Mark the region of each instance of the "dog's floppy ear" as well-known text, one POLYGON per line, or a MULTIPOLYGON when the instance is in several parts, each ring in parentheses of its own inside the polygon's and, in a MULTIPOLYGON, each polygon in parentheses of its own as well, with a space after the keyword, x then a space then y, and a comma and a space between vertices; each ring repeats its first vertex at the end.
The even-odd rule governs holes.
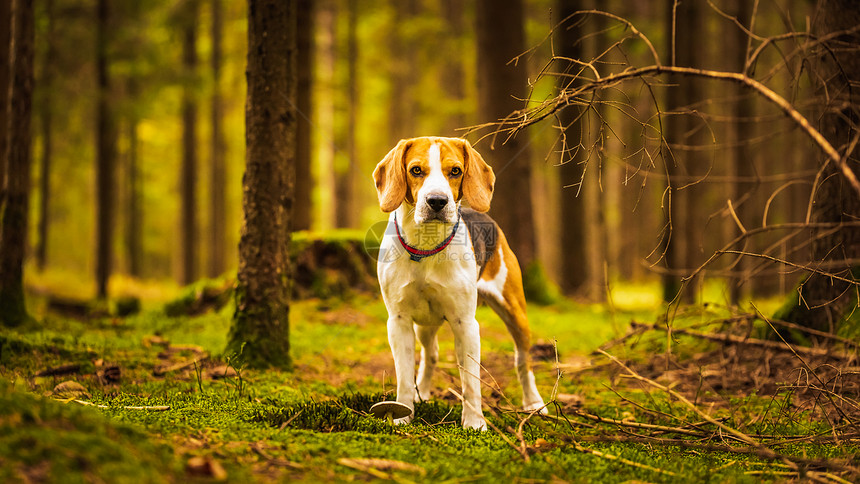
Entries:
POLYGON ((373 173, 381 210, 386 213, 397 209, 402 203, 406 197, 407 188, 404 158, 411 140, 401 140, 378 164, 373 173))
POLYGON ((483 158, 471 145, 466 139, 463 140, 464 162, 464 178, 462 184, 462 193, 473 209, 480 212, 485 212, 489 210, 493 192, 495 180, 495 176, 491 167, 487 164, 483 158))

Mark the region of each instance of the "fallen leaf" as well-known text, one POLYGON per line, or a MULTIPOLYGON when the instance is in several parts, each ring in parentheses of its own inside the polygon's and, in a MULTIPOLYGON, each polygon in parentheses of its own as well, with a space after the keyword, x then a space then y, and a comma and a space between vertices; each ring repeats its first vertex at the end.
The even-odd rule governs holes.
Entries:
POLYGON ((53 395, 56 397, 66 399, 86 397, 87 398, 91 397, 86 388, 74 381, 65 381, 55 386, 53 390, 53 395))
POLYGON ((233 378, 238 376, 237 371, 231 366, 222 365, 210 369, 205 372, 205 377, 209 379, 216 379, 233 378))
POLYGON ((565 407, 581 407, 584 402, 583 396, 576 394, 572 394, 560 393, 556 395, 556 399, 559 403, 565 407))
POLYGON ((122 374, 121 368, 115 365, 111 365, 103 368, 97 372, 97 376, 104 382, 116 382, 120 381, 122 374))
POLYGON ((422 475, 426 475, 426 470, 419 466, 405 462, 387 459, 369 458, 341 458, 337 461, 342 465, 358 470, 365 471, 373 470, 380 471, 400 471, 417 472, 422 475))
POLYGON ((186 472, 192 476, 209 477, 218 481, 223 481, 227 480, 227 473, 220 463, 210 457, 195 456, 190 458, 186 464, 186 472))
POLYGON ((529 455, 550 450, 551 450, 557 447, 557 444, 548 442, 548 441, 542 438, 535 439, 534 445, 527 446, 527 451, 529 455))

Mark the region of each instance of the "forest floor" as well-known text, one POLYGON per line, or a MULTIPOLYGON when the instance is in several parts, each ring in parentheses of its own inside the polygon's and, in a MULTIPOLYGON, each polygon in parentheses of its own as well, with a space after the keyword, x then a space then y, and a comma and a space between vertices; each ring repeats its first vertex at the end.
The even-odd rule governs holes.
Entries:
MULTIPOLYGON (((266 482, 270 481, 527 482, 550 481, 593 482, 744 482, 810 480, 821 482, 850 482, 860 479, 859 374, 848 343, 837 352, 793 352, 758 339, 766 320, 732 313, 718 303, 683 308, 672 317, 673 336, 666 333, 666 310, 657 300, 655 287, 632 287, 613 290, 613 305, 586 305, 564 300, 548 306, 530 305, 537 385, 550 405, 547 418, 516 413, 520 394, 513 367, 513 345, 501 321, 486 307, 478 308, 482 330, 483 396, 490 429, 484 433, 459 428, 459 402, 451 389, 460 389, 450 329, 440 331, 440 362, 434 398, 417 406, 415 423, 394 427, 367 414, 370 404, 393 396, 393 365, 387 344, 385 307, 377 297, 356 294, 344 300, 301 300, 291 310, 292 371, 244 369, 225 350, 232 306, 194 316, 167 317, 162 305, 147 305, 137 316, 77 319, 46 314, 32 327, 0 331, 0 482, 266 482), (699 334, 729 336, 729 341, 710 341, 699 334)), ((773 302, 758 306, 767 315, 775 309, 773 302)))

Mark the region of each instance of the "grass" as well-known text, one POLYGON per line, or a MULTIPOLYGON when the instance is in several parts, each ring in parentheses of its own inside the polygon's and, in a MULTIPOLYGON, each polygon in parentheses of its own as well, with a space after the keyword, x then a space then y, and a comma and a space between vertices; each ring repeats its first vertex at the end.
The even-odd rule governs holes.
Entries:
MULTIPOLYGON (((204 457, 222 464, 230 482, 284 480, 326 481, 373 480, 472 482, 527 482, 557 480, 576 482, 756 482, 781 479, 782 464, 755 456, 652 443, 611 442, 609 437, 627 435, 622 427, 591 426, 570 407, 561 409, 568 419, 531 419, 518 434, 519 417, 509 411, 520 399, 512 362, 513 346, 500 320, 486 308, 480 308, 487 417, 501 431, 471 432, 459 427, 460 406, 444 389, 459 386, 450 330, 440 330, 440 373, 435 377, 436 397, 416 407, 416 423, 395 428, 366 414, 371 404, 393 395, 393 368, 387 342, 384 305, 376 298, 357 296, 345 301, 296 301, 291 310, 291 339, 295 369, 291 372, 242 370, 227 379, 213 380, 206 371, 228 362, 224 351, 232 307, 195 317, 168 318, 156 306, 129 318, 83 322, 44 316, 37 327, 0 331, 0 482, 174 482, 194 479, 185 468, 191 457, 204 457), (155 334, 173 344, 199 345, 213 357, 204 365, 155 377, 152 370, 163 361, 164 346, 151 341, 155 334), (65 380, 76 380, 91 392, 91 402, 107 408, 89 407, 49 397, 53 386, 65 380), (70 363, 80 364, 77 372, 69 375, 35 376, 40 370, 70 363), (100 372, 108 365, 118 365, 122 375, 118 382, 106 382, 100 372), (125 408, 169 405, 168 411, 125 408), (417 467, 390 465, 378 459, 401 461, 417 467)), ((532 305, 529 310, 535 341, 555 344, 565 372, 559 377, 554 360, 536 363, 537 384, 543 394, 581 395, 584 412, 606 418, 671 426, 702 419, 664 393, 619 379, 617 370, 578 370, 603 361, 589 355, 592 349, 627 332, 628 320, 657 321, 666 314, 647 287, 615 287, 612 305, 584 305, 563 299, 550 306, 532 305)), ((724 403, 708 409, 714 416, 749 433, 807 434, 829 428, 814 416, 778 411, 791 405, 790 394, 723 396, 724 403)), ((778 451, 795 456, 853 459, 856 447, 798 443, 780 446, 778 451)), ((627 359, 642 359, 665 350, 666 340, 657 335, 611 351, 627 359)), ((723 317, 728 313, 717 304, 680 310, 674 324, 687 324, 723 317)), ((671 344, 677 355, 701 353, 703 343, 680 337, 671 344)), ((178 360, 194 357, 188 351, 171 356, 178 360)))

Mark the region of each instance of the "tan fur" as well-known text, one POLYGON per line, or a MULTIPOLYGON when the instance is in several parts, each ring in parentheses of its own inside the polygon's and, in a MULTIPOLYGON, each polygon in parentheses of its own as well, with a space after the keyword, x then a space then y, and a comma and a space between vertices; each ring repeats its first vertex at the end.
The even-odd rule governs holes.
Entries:
POLYGON ((472 147, 468 141, 462 139, 462 148, 464 157, 465 169, 465 175, 463 181, 463 195, 474 210, 481 212, 485 212, 489 210, 494 187, 495 177, 493 170, 485 161, 481 155, 472 147))
POLYGON ((403 161, 411 140, 401 140, 378 164, 373 172, 373 176, 378 194, 379 203, 382 211, 388 213, 398 208, 402 203, 406 195, 406 173, 403 165, 403 161))
MULTIPOLYGON (((519 264, 503 233, 499 230, 499 238, 498 242, 507 272, 502 294, 505 301, 497 308, 507 314, 500 314, 508 329, 515 341, 516 347, 527 350, 531 347, 529 323, 526 312, 526 303, 519 264)), ((488 281, 493 280, 497 275, 501 267, 501 262, 499 258, 499 252, 495 251, 485 266, 481 279, 488 281)))

